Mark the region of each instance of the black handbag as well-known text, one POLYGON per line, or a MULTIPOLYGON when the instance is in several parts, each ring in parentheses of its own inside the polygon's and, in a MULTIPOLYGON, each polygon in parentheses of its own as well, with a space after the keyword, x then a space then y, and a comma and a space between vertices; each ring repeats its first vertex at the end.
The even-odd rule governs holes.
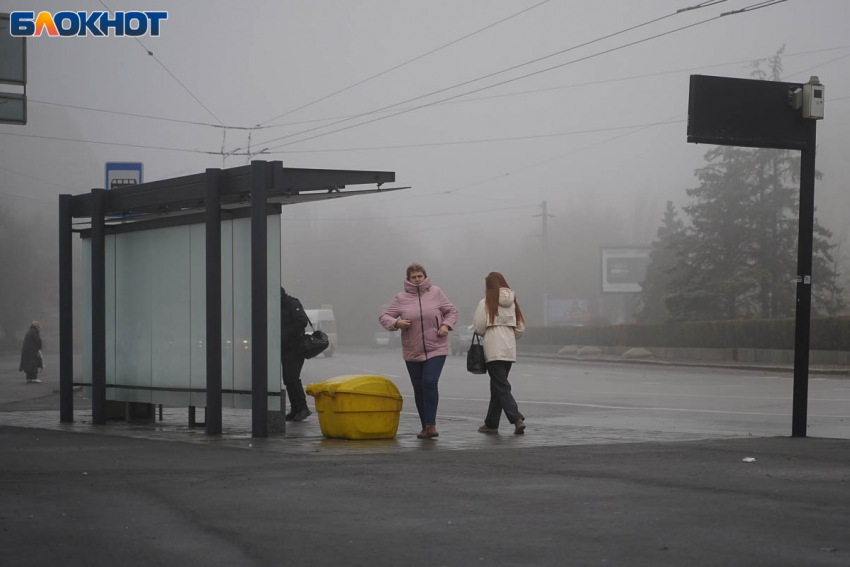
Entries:
POLYGON ((483 374, 487 373, 485 356, 483 346, 480 344, 481 336, 474 332, 470 347, 467 356, 467 371, 474 374, 483 374), (476 338, 478 341, 476 344, 476 338))
MULTIPOLYGON (((320 330, 315 330, 311 333, 306 335, 306 332, 301 340, 300 349, 302 356, 306 359, 313 358, 329 347, 329 339, 327 334, 320 330)), ((311 321, 308 318, 311 328, 314 328, 311 321)))

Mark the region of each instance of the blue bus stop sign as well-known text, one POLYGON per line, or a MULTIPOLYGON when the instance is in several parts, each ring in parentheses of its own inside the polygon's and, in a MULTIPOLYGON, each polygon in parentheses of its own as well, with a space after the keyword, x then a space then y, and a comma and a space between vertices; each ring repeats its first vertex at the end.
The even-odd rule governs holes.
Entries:
POLYGON ((140 162, 107 162, 105 165, 105 183, 104 188, 108 190, 129 185, 134 185, 143 183, 143 164, 140 162))

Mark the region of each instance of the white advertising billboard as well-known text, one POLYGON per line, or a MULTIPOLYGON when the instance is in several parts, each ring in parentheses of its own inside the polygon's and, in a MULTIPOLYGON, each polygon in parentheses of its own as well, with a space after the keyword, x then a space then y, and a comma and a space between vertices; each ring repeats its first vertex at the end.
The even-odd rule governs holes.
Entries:
POLYGON ((639 293, 650 261, 649 254, 652 248, 640 247, 624 247, 620 248, 601 248, 602 288, 602 293, 639 293))

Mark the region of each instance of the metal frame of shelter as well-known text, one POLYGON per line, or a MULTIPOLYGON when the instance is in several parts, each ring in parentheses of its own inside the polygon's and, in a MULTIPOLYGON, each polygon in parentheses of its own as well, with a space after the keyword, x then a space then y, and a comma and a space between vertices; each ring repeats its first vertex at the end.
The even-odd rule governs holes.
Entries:
POLYGON ((395 172, 285 168, 280 161, 252 161, 250 165, 225 169, 208 169, 203 173, 106 190, 97 187, 87 194, 59 195, 60 422, 73 423, 73 310, 72 235, 82 230, 73 228, 73 218, 89 218, 91 242, 92 332, 92 422, 99 425, 106 424, 106 371, 105 236, 110 233, 149 229, 189 221, 188 214, 196 222, 205 221, 206 233, 206 434, 222 433, 221 270, 221 219, 250 214, 251 282, 251 328, 253 347, 251 356, 252 436, 268 436, 267 401, 268 394, 267 275, 267 214, 279 209, 279 204, 291 204, 397 190, 403 188, 380 188, 384 183, 395 182, 395 172), (347 185, 378 184, 375 190, 342 191, 347 185), (116 215, 127 216, 120 224, 107 224, 107 218, 116 215))

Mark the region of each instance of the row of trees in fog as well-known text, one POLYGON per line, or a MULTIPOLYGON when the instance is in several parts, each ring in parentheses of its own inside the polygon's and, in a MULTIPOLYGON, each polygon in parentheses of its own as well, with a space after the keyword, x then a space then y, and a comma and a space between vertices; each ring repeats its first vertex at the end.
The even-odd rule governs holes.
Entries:
POLYGON ((20 348, 20 341, 32 320, 46 320, 51 324, 56 318, 57 293, 56 268, 57 259, 55 217, 43 212, 37 212, 28 207, 15 209, 7 204, 13 202, 6 198, 6 205, 0 205, 0 264, 3 268, 3 275, 0 279, 0 348, 20 348))

